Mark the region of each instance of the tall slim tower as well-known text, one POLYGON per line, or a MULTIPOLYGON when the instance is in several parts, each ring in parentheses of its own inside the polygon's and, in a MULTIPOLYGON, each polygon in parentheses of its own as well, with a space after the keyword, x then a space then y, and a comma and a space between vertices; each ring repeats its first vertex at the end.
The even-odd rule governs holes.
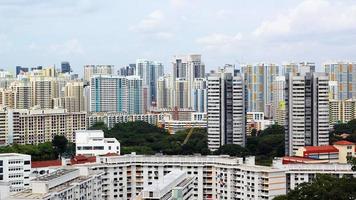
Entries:
POLYGON ((166 75, 159 77, 159 79, 157 81, 157 108, 172 108, 172 97, 173 93, 172 80, 172 76, 170 75, 166 75))
POLYGON ((205 66, 201 60, 201 55, 185 55, 183 56, 174 56, 172 63, 173 63, 173 75, 172 79, 173 83, 173 89, 182 88, 182 82, 186 80, 186 88, 187 86, 186 94, 187 92, 186 102, 182 103, 182 96, 183 95, 179 94, 180 90, 173 92, 173 102, 174 106, 181 108, 188 108, 193 109, 193 104, 194 98, 193 96, 194 82, 200 78, 205 78, 205 66), (180 106, 184 105, 184 107, 180 106))
POLYGON ((155 107, 157 102, 157 81, 159 77, 163 76, 164 72, 163 64, 161 62, 144 60, 145 59, 138 59, 136 63, 136 68, 135 75, 140 77, 141 78, 143 83, 144 97, 144 112, 148 111, 151 107, 155 107))
POLYGON ((143 112, 144 107, 143 104, 143 83, 142 79, 138 76, 127 76, 127 102, 127 112, 130 114, 142 114, 143 112))
POLYGON ((273 101, 272 96, 273 86, 273 82, 277 76, 282 75, 282 70, 280 66, 273 64, 269 64, 262 63, 254 65, 248 65, 242 66, 242 70, 244 74, 247 91, 247 112, 264 112, 266 116, 270 118, 272 114, 271 110, 273 101))
POLYGON ((294 155, 299 148, 305 146, 314 146, 329 145, 329 114, 328 85, 328 76, 324 73, 307 73, 305 74, 301 74, 297 76, 293 76, 293 74, 289 74, 286 79, 286 106, 287 110, 286 115, 286 136, 285 150, 286 155, 294 155))
POLYGON ((237 144, 245 147, 245 121, 244 86, 244 80, 243 75, 239 74, 234 75, 234 68, 230 67, 226 67, 210 75, 207 80, 208 88, 207 108, 208 118, 208 146, 210 150, 215 151, 221 146, 227 144, 237 144))

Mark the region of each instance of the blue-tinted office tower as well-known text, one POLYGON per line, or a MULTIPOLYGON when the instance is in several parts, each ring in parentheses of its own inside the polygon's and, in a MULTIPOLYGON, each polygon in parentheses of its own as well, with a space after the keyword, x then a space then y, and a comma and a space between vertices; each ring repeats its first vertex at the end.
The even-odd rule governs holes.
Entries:
POLYGON ((22 72, 28 72, 28 68, 25 68, 20 66, 16 66, 16 76, 20 74, 22 72))
POLYGON ((66 61, 62 62, 61 63, 61 72, 64 73, 70 73, 71 71, 71 67, 69 62, 64 62, 66 61))

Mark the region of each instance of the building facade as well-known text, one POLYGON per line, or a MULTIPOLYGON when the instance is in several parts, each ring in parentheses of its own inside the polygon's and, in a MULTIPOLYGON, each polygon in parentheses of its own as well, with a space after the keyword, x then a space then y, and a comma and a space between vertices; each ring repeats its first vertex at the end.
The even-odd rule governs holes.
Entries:
POLYGON ((328 63, 324 65, 325 71, 328 75, 330 81, 336 81, 338 86, 337 93, 337 99, 342 100, 350 99, 352 98, 356 98, 356 63, 350 62, 340 62, 336 63, 328 63))
POLYGON ((4 154, 0 154, 0 183, 4 182, 9 184, 9 192, 11 193, 21 191, 25 189, 30 187, 31 156, 29 155, 13 153, 6 153, 4 154))
POLYGON ((296 76, 289 74, 286 80, 286 110, 287 108, 286 117, 286 155, 294 155, 299 148, 305 146, 314 146, 329 145, 329 121, 328 78, 324 73, 308 73, 307 74, 296 76))
POLYGON ((243 146, 245 145, 245 124, 244 83, 243 75, 234 75, 234 67, 225 67, 215 74, 211 74, 208 78, 207 112, 208 120, 207 118, 208 132, 208 146, 210 150, 216 150, 221 146, 227 144, 237 144, 243 146))

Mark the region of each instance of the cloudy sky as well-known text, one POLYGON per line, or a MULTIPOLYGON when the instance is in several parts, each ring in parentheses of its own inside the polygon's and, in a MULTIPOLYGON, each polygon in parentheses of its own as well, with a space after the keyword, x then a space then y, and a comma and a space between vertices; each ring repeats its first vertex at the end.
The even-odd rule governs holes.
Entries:
POLYGON ((166 64, 167 72, 171 68, 170 61, 172 55, 179 54, 198 53, 203 55, 203 59, 208 69, 213 69, 226 63, 241 63, 272 62, 279 63, 291 61, 313 61, 319 63, 331 60, 356 60, 356 0, 350 0, 233 0, 95 0, 0 0, 0 68, 10 69, 14 71, 15 66, 59 65, 60 61, 69 60, 76 72, 81 72, 84 64, 113 64, 118 67, 134 62, 138 58, 143 58, 161 61, 166 64))

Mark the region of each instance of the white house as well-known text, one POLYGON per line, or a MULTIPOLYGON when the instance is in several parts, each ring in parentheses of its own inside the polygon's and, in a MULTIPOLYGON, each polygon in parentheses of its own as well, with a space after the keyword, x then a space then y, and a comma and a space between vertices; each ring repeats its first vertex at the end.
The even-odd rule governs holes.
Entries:
POLYGON ((85 155, 92 156, 103 155, 109 153, 121 154, 120 153, 120 144, 117 139, 113 138, 104 138, 104 134, 102 130, 86 130, 84 131, 76 131, 76 155, 85 155))

